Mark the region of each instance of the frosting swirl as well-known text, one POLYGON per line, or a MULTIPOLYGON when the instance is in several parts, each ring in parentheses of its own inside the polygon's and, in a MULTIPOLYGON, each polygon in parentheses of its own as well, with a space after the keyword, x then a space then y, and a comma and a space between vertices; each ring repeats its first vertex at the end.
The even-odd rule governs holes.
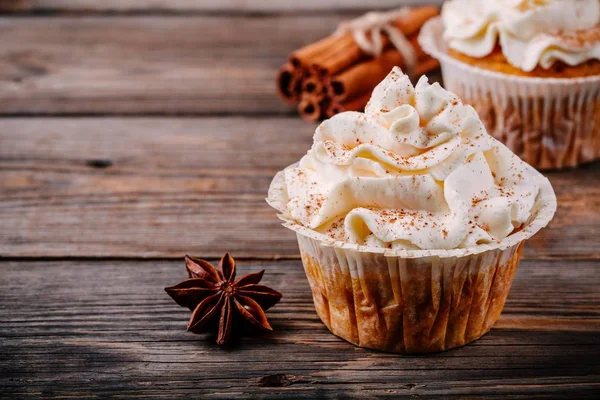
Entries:
POLYGON ((408 78, 397 66, 375 89, 364 113, 352 112, 341 113, 322 123, 315 132, 313 146, 296 167, 287 168, 284 172, 287 195, 287 210, 290 217, 302 225, 340 241, 375 247, 398 249, 445 249, 462 248, 500 241, 529 219, 539 188, 533 176, 538 172, 522 161, 503 145, 488 134, 474 109, 463 104, 457 96, 445 90, 437 83, 430 85, 423 76, 414 88, 408 78))
POLYGON ((600 0, 449 0, 443 5, 442 16, 444 27, 444 37, 451 48, 469 56, 479 58, 490 55, 499 43, 503 54, 510 64, 527 72, 532 71, 537 66, 548 69, 558 60, 572 66, 594 59, 600 59, 600 0))

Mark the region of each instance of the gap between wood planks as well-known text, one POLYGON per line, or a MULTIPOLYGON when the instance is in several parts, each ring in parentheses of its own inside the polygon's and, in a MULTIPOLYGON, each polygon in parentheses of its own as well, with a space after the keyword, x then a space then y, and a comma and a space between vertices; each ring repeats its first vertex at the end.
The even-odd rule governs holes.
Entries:
MULTIPOLYGON (((72 119, 83 118, 120 118, 124 119, 147 118, 171 118, 175 119, 196 118, 216 118, 237 117, 261 119, 272 118, 296 118, 302 120, 295 109, 291 109, 284 111, 248 111, 244 110, 239 112, 221 111, 209 111, 205 112, 199 111, 190 112, 186 111, 160 112, 139 112, 135 113, 111 112, 61 112, 57 113, 52 111, 46 112, 30 112, 26 111, 6 113, 0 114, 0 119, 21 118, 39 119, 46 118, 67 118, 72 119)), ((316 127, 318 123, 306 122, 307 128, 316 127)))
MULTIPOLYGON (((27 256, 9 256, 7 257, 0 255, 0 264, 4 262, 17 262, 21 261, 36 262, 76 261, 86 262, 107 261, 140 261, 145 262, 158 261, 156 262, 183 260, 183 256, 163 256, 159 257, 151 256, 147 257, 143 256, 35 256, 31 257, 27 256)), ((549 255, 545 256, 540 256, 521 258, 521 261, 556 261, 560 260, 569 261, 596 261, 600 260, 600 255, 549 255)), ((235 260, 253 262, 267 261, 272 262, 295 260, 301 260, 300 254, 296 255, 259 255, 235 257, 235 260)), ((206 260, 213 261, 218 261, 219 257, 206 257, 206 260)))
MULTIPOLYGON (((142 256, 35 256, 31 257, 27 256, 9 256, 7 257, 0 255, 0 263, 7 262, 17 262, 21 261, 36 262, 76 261, 88 262, 107 261, 141 261, 145 262, 158 261, 156 262, 183 260, 183 256, 146 257, 142 256)), ((268 261, 272 262, 292 260, 300 260, 300 254, 296 255, 260 255, 241 257, 235 257, 236 261, 268 261)), ((579 258, 571 257, 570 259, 581 261, 593 261, 597 259, 593 258, 579 258)), ((211 261, 218 261, 219 257, 206 257, 205 259, 211 261)), ((556 258, 550 257, 545 258, 539 258, 539 260, 551 260, 556 258)), ((536 260, 534 257, 527 260, 536 260)))
POLYGON ((148 0, 107 0, 99 2, 94 0, 80 0, 76 2, 65 0, 46 0, 42 2, 31 0, 0 0, 0 13, 5 13, 11 16, 21 16, 86 15, 99 15, 103 16, 124 15, 233 15, 254 16, 283 14, 306 15, 333 13, 355 13, 364 12, 376 9, 382 10, 404 6, 414 6, 424 4, 441 4, 443 0, 405 0, 401 2, 397 0, 376 0, 369 2, 367 6, 363 0, 347 0, 332 2, 317 0, 298 1, 294 0, 280 0, 276 2, 269 0, 251 0, 241 3, 235 0, 218 0, 206 1, 184 0, 172 0, 160 3, 148 0))

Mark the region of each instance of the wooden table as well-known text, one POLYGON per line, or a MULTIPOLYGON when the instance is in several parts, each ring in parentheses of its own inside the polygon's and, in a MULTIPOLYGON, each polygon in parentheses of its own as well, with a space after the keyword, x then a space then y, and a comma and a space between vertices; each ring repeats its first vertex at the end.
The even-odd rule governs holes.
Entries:
MULTIPOLYGON (((590 397, 600 388, 600 164, 548 174, 559 197, 559 210, 551 226, 529 242, 502 317, 492 331, 477 342, 456 350, 424 356, 397 356, 356 348, 330 334, 316 316, 293 234, 282 227, 264 199, 272 175, 308 150, 314 126, 303 122, 275 96, 274 73, 289 51, 329 33, 338 21, 360 10, 361 1, 347 0, 341 13, 322 2, 267 1, 219 2, 129 0, 125 1, 0 1, 0 109, 0 397, 164 397, 341 397, 366 398, 383 396, 590 397), (176 306, 162 289, 185 278, 182 256, 187 253, 214 259, 229 249, 240 261, 241 272, 266 268, 265 283, 284 293, 282 302, 267 313, 276 333, 246 340, 233 350, 218 349, 211 335, 194 335, 184 331, 189 312, 176 306)), ((373 6, 390 6, 398 2, 379 0, 373 6)))

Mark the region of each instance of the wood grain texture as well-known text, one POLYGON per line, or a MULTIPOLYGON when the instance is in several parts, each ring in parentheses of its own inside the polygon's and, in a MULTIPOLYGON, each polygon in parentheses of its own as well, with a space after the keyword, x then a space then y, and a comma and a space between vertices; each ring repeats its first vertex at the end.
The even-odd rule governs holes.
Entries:
POLYGON ((299 260, 241 261, 240 273, 266 268, 264 283, 284 293, 283 301, 267 313, 276 333, 264 337, 248 338, 233 349, 218 349, 211 335, 195 336, 184 331, 189 312, 176 306, 162 288, 184 279, 183 253, 216 258, 229 249, 236 257, 259 258, 298 257, 295 235, 282 227, 263 199, 274 172, 299 159, 310 146, 314 126, 301 121, 275 96, 274 73, 290 51, 329 34, 339 21, 369 9, 396 7, 402 1, 190 0, 11 0, 0 1, 0 71, 0 222, 0 398, 361 398, 387 397, 594 398, 600 389, 600 164, 549 174, 559 199, 559 210, 551 226, 528 243, 504 312, 494 329, 476 343, 441 354, 403 357, 356 348, 330 334, 315 314, 310 292, 299 260), (59 257, 62 261, 32 261, 39 257, 59 257), (178 259, 171 261, 142 260, 149 257, 178 259), (139 117, 174 114, 179 117, 139 117))
MULTIPOLYGON (((315 126, 293 118, 4 118, 0 127, 0 255, 15 257, 179 257, 188 252, 207 257, 219 257, 226 249, 242 257, 298 257, 295 235, 281 226, 275 212, 264 201, 270 181, 277 171, 299 159, 310 146, 315 126)), ((548 174, 558 196, 559 209, 551 225, 529 241, 525 251, 525 258, 565 257, 570 258, 600 258, 600 163, 579 169, 548 174)))
POLYGON ((0 114, 211 114, 290 113, 291 109, 277 97, 275 85, 276 72, 291 51, 324 37, 333 31, 342 17, 334 15, 318 15, 300 18, 289 16, 259 16, 251 18, 240 16, 196 16, 70 17, 0 18, 0 114))
POLYGON ((163 12, 233 12, 237 13, 260 12, 272 12, 327 11, 378 9, 394 8, 403 5, 430 4, 440 4, 441 0, 371 0, 367 2, 360 0, 337 0, 333 1, 311 0, 298 1, 294 0, 178 0, 105 0, 101 1, 93 0, 0 0, 0 11, 6 12, 25 11, 61 12, 69 11, 102 12, 158 11, 163 12))
POLYGON ((329 333, 315 313, 309 288, 299 261, 261 262, 240 262, 240 273, 266 268, 264 283, 283 292, 282 302, 267 313, 275 332, 269 336, 244 339, 239 346, 229 350, 218 349, 211 334, 195 335, 184 331, 189 311, 179 307, 164 293, 163 288, 184 278, 183 261, 168 262, 0 262, 0 293, 0 397, 156 397, 177 398, 189 396, 217 398, 248 397, 283 398, 361 398, 410 396, 461 395, 591 398, 600 388, 600 293, 596 290, 600 282, 600 261, 525 261, 520 266, 504 312, 496 327, 479 341, 456 350, 423 356, 399 356, 356 348, 329 333))

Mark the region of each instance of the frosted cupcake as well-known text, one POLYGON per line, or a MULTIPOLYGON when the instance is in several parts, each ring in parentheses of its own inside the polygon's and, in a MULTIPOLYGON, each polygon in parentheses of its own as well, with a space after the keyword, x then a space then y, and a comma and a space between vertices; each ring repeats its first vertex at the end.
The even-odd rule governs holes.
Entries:
POLYGON ((524 242, 549 222, 556 210, 556 199, 549 181, 489 135, 472 107, 463 105, 460 99, 437 84, 430 85, 423 76, 414 88, 407 76, 396 67, 375 89, 364 113, 345 112, 325 121, 317 128, 312 147, 300 161, 277 174, 271 184, 267 200, 278 212, 286 227, 296 232, 304 268, 312 290, 316 311, 331 332, 356 345, 390 352, 411 353, 440 351, 463 345, 478 338, 489 330, 499 317, 510 288, 524 242))
POLYGON ((535 167, 545 169, 569 167, 600 159, 600 0, 451 0, 444 3, 441 17, 430 20, 421 31, 419 41, 425 51, 441 61, 445 86, 475 107, 491 135, 502 141, 521 158, 535 167))

